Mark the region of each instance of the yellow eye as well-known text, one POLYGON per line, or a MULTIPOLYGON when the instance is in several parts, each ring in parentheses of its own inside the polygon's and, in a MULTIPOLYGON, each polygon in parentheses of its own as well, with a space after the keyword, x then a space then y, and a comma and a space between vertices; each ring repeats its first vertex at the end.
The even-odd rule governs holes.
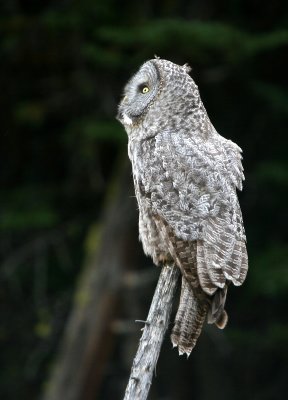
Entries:
POLYGON ((149 88, 146 86, 145 85, 142 89, 142 93, 145 94, 149 92, 149 88))

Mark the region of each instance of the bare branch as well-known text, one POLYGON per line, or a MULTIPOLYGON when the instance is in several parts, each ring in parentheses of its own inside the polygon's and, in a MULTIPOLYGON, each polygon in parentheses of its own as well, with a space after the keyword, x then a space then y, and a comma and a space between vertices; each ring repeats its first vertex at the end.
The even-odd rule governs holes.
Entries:
POLYGON ((179 275, 179 269, 173 265, 165 265, 162 269, 153 298, 147 319, 144 323, 145 325, 136 355, 134 359, 128 384, 126 390, 124 400, 146 400, 148 395, 152 381, 152 377, 157 363, 164 336, 167 329, 172 308, 173 299, 176 288, 179 275))

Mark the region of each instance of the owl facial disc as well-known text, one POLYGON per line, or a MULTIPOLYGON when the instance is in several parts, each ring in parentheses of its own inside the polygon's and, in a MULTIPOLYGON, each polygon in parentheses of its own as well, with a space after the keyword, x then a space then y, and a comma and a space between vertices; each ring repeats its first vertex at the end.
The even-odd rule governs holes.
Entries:
POLYGON ((159 72, 155 64, 152 60, 143 64, 139 71, 130 79, 124 90, 124 96, 118 108, 118 120, 124 125, 130 127, 136 123, 146 114, 149 107, 153 102, 159 91, 160 79, 159 72))

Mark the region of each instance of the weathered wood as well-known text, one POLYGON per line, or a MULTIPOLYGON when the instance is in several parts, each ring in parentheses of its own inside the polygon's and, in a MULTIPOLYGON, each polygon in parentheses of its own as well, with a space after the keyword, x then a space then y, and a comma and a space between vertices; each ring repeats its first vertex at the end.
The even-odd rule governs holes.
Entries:
POLYGON ((146 400, 148 395, 152 381, 152 377, 157 363, 164 336, 167 329, 171 313, 173 300, 179 275, 179 269, 172 265, 165 265, 162 269, 150 308, 148 316, 143 329, 143 332, 136 355, 134 359, 128 384, 125 393, 124 400, 146 400))

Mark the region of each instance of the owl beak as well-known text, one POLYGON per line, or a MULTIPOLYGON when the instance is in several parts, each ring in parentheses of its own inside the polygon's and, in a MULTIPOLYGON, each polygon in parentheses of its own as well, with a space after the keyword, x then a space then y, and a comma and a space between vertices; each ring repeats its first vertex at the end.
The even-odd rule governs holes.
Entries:
POLYGON ((119 108, 116 116, 116 119, 122 123, 123 118, 123 114, 120 110, 119 108))
POLYGON ((123 108, 123 103, 127 102, 127 96, 124 96, 124 97, 121 101, 118 107, 118 111, 117 114, 116 119, 122 123, 123 125, 124 113, 122 110, 123 108))
POLYGON ((118 108, 118 112, 116 118, 118 120, 124 125, 132 125, 133 123, 132 119, 125 113, 123 112, 119 109, 118 108))
POLYGON ((124 112, 123 116, 123 120, 124 124, 128 125, 132 125, 133 124, 133 120, 126 114, 124 112))

